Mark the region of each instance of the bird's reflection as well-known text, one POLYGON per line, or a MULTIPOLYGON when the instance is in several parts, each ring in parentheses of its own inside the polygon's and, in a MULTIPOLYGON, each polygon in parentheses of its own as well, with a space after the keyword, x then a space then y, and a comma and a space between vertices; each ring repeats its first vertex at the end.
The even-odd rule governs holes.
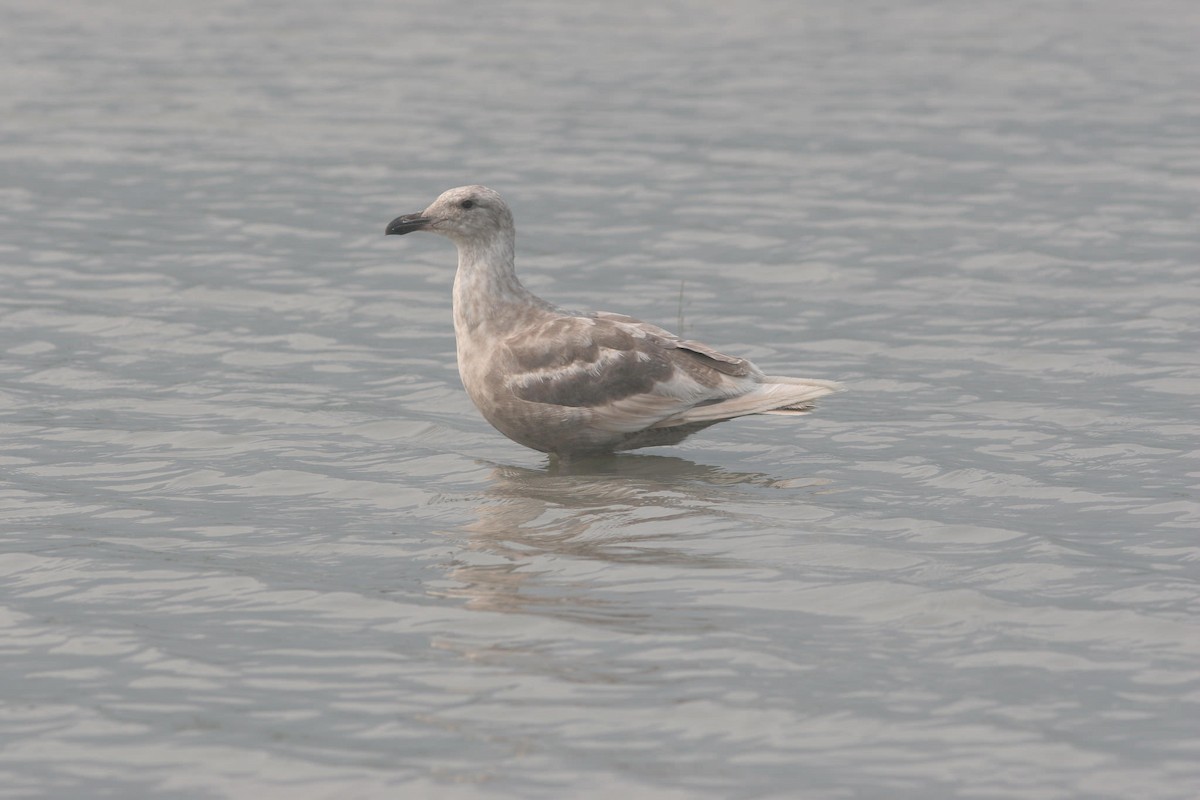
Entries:
POLYGON ((714 529, 757 525, 748 514, 762 492, 790 485, 771 476, 698 464, 682 458, 647 455, 621 455, 562 464, 552 463, 540 469, 493 465, 487 490, 477 498, 476 520, 465 526, 468 547, 451 563, 452 595, 465 597, 469 608, 499 611, 528 611, 628 625, 646 617, 645 611, 608 591, 614 581, 629 580, 633 568, 618 576, 607 568, 616 565, 637 565, 643 578, 658 573, 678 577, 678 569, 759 569, 704 545, 686 546, 714 529))

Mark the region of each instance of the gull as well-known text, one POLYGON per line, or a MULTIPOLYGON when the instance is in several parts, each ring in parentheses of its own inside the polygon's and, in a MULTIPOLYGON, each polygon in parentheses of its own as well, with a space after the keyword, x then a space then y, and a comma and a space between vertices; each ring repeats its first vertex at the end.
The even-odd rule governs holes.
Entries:
POLYGON ((811 412, 815 399, 842 388, 833 381, 767 375, 750 361, 725 354, 629 316, 607 312, 577 313, 559 308, 533 294, 520 283, 515 272, 515 231, 511 211, 497 192, 479 184, 448 189, 422 212, 397 217, 385 228, 388 236, 426 230, 449 238, 457 246, 458 264, 453 287, 453 313, 459 371, 466 393, 489 423, 515 442, 565 460, 645 447, 677 444, 693 433, 725 420, 753 414, 797 416, 811 412))

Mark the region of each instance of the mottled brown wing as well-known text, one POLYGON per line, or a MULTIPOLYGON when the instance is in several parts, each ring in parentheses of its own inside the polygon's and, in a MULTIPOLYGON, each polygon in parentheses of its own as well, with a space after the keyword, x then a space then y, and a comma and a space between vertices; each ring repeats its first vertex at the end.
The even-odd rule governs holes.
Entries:
POLYGON ((725 371, 739 366, 682 346, 675 337, 665 338, 650 326, 644 327, 622 320, 599 317, 559 317, 506 340, 504 348, 509 389, 519 398, 530 402, 585 408, 595 413, 597 425, 611 430, 638 431, 694 406, 742 392, 739 380, 725 371))
POLYGON ((629 316, 608 312, 594 312, 591 316, 597 319, 605 319, 619 322, 639 328, 649 334, 657 336, 664 340, 664 346, 672 346, 698 358, 701 363, 726 375, 737 377, 745 377, 756 373, 755 367, 747 360, 727 355, 699 342, 682 339, 676 335, 660 327, 629 316))
POLYGON ((559 317, 507 341, 507 353, 511 359, 510 386, 516 395, 527 401, 577 407, 599 406, 636 395, 652 393, 656 385, 670 380, 677 368, 655 336, 639 335, 624 325, 610 321, 576 317, 559 317))

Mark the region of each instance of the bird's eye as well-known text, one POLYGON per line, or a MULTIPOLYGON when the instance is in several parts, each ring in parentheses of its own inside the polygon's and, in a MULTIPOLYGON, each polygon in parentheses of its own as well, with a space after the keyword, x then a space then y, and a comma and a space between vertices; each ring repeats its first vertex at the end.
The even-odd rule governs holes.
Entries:
POLYGON ((469 199, 463 200, 460 204, 461 209, 470 209, 475 207, 476 203, 474 200, 469 199))

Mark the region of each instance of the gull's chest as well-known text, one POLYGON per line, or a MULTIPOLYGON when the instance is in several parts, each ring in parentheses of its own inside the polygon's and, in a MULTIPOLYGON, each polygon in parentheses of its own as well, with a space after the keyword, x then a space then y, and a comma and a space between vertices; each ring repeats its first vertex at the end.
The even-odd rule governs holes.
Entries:
POLYGON ((464 383, 469 384, 483 380, 486 367, 493 359, 493 344, 475 331, 464 329, 456 326, 456 348, 458 367, 464 383))
POLYGON ((456 347, 459 372, 464 387, 476 406, 482 409, 489 409, 504 401, 511 392, 502 375, 503 370, 498 368, 505 360, 505 346, 502 337, 479 328, 460 328, 456 328, 456 347))

